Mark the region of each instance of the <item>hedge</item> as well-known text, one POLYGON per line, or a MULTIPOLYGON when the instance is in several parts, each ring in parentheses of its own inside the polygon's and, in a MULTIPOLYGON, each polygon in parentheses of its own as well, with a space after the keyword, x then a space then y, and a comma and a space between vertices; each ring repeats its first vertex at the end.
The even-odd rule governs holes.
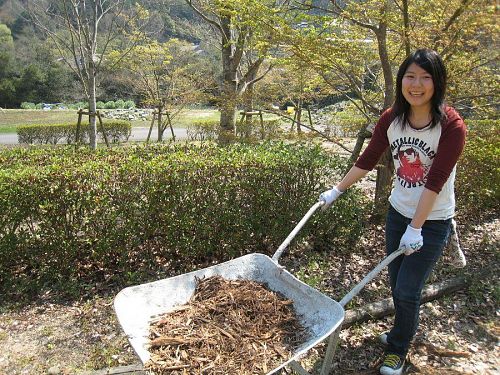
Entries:
MULTIPOLYGON (((75 143, 77 127, 75 123, 64 123, 63 124, 23 125, 17 127, 18 142, 22 144, 56 144, 62 142, 70 144, 75 143)), ((128 140, 131 134, 131 123, 123 120, 103 121, 108 141, 113 143, 124 142, 128 140)), ((87 124, 86 126, 81 126, 79 140, 82 143, 88 142, 89 136, 89 128, 87 124)), ((104 139, 100 126, 97 126, 98 137, 104 139)))
MULTIPOLYGON (((277 119, 271 120, 264 120, 261 125, 260 120, 253 120, 248 122, 244 121, 238 121, 235 127, 235 135, 238 140, 266 140, 275 139, 280 132, 280 128, 281 120, 277 119)), ((204 141, 217 139, 220 131, 220 121, 197 121, 188 125, 187 130, 187 136, 190 141, 204 141)))
MULTIPOLYGON (((122 283, 143 281, 190 270, 190 265, 219 262, 251 252, 273 253, 328 184, 325 178, 338 179, 342 161, 326 154, 318 147, 302 145, 265 144, 256 146, 235 145, 224 148, 213 146, 198 147, 183 145, 102 149, 95 152, 67 148, 6 150, 0 153, 0 249, 0 294, 12 298, 36 294, 44 285, 69 291, 71 286, 100 281, 122 283)), ((366 203, 358 191, 354 190, 345 194, 332 209, 315 214, 296 239, 308 239, 316 249, 326 248, 338 251, 348 251, 361 232, 366 203)))

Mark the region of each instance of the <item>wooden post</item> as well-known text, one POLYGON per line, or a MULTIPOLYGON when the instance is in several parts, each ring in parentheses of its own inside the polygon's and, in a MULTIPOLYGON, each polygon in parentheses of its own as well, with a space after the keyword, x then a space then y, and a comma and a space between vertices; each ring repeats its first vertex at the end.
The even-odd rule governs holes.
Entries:
POLYGON ((168 111, 165 111, 165 113, 167 117, 167 121, 171 131, 173 141, 175 141, 175 135, 173 130, 173 126, 172 125, 170 116, 168 111))
POLYGON ((95 113, 91 112, 83 111, 83 109, 79 109, 77 113, 79 114, 77 125, 75 140, 75 150, 79 144, 80 136, 81 124, 82 116, 85 115, 89 116, 89 124, 90 122, 90 118, 93 117, 97 117, 99 120, 99 122, 104 139, 107 147, 110 147, 105 130, 101 116, 99 112, 100 111, 93 112, 95 113))
POLYGON ((149 130, 148 135, 146 141, 146 143, 148 143, 151 135, 155 120, 156 120, 156 112, 153 112, 153 117, 149 130))
POLYGON ((296 121, 297 115, 297 111, 295 110, 295 106, 294 108, 294 116, 292 121, 292 125, 290 129, 290 133, 291 132, 295 129, 294 128, 296 121))
POLYGON ((96 111, 95 115, 98 117, 102 133, 107 147, 109 148, 110 146, 108 140, 103 123, 101 116, 99 111, 96 111))
POLYGON ((264 126, 263 115, 261 110, 259 110, 259 114, 261 130, 261 138, 262 140, 265 139, 265 130, 264 126))
POLYGON ((308 105, 307 109, 309 121, 311 127, 313 127, 312 115, 311 114, 310 108, 308 105))
POLYGON ((83 109, 79 109, 77 113, 78 113, 78 118, 76 131, 75 140, 75 150, 77 149, 80 139, 80 135, 81 121, 83 113, 83 109))

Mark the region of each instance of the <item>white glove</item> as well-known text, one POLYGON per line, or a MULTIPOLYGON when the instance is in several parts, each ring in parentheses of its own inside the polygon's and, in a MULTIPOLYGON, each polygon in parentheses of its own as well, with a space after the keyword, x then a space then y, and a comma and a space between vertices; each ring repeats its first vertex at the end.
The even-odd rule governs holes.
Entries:
POLYGON ((410 255, 416 251, 418 251, 423 245, 423 238, 421 233, 422 229, 416 229, 409 225, 408 225, 406 230, 401 239, 399 246, 399 248, 406 248, 405 255, 410 255))
POLYGON ((323 209, 325 209, 329 207, 343 192, 336 187, 333 188, 324 192, 319 196, 319 200, 325 202, 324 206, 323 204, 323 209))

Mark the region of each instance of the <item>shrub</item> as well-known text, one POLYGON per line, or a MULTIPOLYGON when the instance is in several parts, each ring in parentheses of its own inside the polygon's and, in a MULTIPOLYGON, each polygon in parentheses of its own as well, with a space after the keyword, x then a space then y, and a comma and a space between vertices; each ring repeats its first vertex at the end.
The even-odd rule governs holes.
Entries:
POLYGON ((500 184, 500 120, 477 120, 475 121, 466 121, 468 128, 468 134, 464 151, 462 156, 457 165, 456 191, 457 195, 457 209, 460 215, 467 216, 476 216, 480 214, 485 210, 489 211, 498 209, 500 198, 499 188, 500 184))
POLYGON ((114 101, 107 101, 104 105, 104 109, 115 109, 117 108, 114 101))
MULTIPOLYGON (((17 149, 0 152, 0 254, 0 293, 11 298, 37 292, 44 285, 61 288, 75 279, 84 284, 99 281, 126 282, 127 275, 156 278, 188 270, 193 262, 219 262, 251 252, 273 253, 326 187, 325 179, 341 171, 341 160, 327 155, 318 147, 302 145, 265 144, 256 146, 238 145, 222 148, 211 146, 197 148, 192 146, 138 147, 103 149, 94 152, 84 149, 61 148, 55 149, 17 149)), ((345 194, 332 209, 314 215, 296 238, 312 240, 340 251, 347 250, 360 234, 364 205, 359 191, 353 190, 345 194)))
POLYGON ((205 141, 214 140, 218 138, 220 124, 219 121, 198 121, 192 123, 188 125, 186 131, 188 140, 193 141, 201 141, 201 142, 205 141))
MULTIPOLYGON (((248 122, 244 121, 238 121, 235 128, 235 134, 238 139, 243 140, 268 140, 275 139, 280 133, 280 126, 281 122, 278 118, 271 120, 264 120, 262 125, 259 120, 253 120, 248 122)), ((187 136, 190 141, 201 141, 214 140, 218 138, 220 130, 220 125, 219 121, 198 121, 188 125, 187 130, 187 136)))
POLYGON ((96 104, 96 108, 99 109, 105 109, 105 103, 101 101, 97 101, 96 104))
MULTIPOLYGON (((109 142, 114 143, 125 142, 130 138, 132 126, 130 121, 120 120, 112 120, 114 121, 105 122, 103 121, 107 137, 109 142)), ((104 136, 101 131, 98 131, 98 134, 101 139, 104 139, 104 136)))
MULTIPOLYGON (((75 143, 77 127, 75 123, 65 123, 64 124, 22 125, 17 127, 18 142, 24 144, 56 144, 62 142, 70 144, 75 143)), ((131 124, 129 121, 117 120, 103 122, 108 140, 113 143, 124 142, 128 140, 131 134, 131 124)), ((88 141, 89 137, 89 129, 87 125, 81 127, 79 137, 79 142, 84 143, 88 141)), ((104 138, 100 126, 97 127, 98 135, 102 140, 104 138)))
POLYGON ((20 109, 25 109, 34 110, 36 107, 35 103, 27 102, 22 102, 20 107, 22 108, 20 109))
POLYGON ((122 99, 118 99, 120 100, 115 101, 115 109, 124 109, 125 107, 125 103, 122 99))
POLYGON ((125 100, 124 107, 126 109, 131 109, 136 107, 135 102, 132 100, 127 100, 126 102, 125 100))

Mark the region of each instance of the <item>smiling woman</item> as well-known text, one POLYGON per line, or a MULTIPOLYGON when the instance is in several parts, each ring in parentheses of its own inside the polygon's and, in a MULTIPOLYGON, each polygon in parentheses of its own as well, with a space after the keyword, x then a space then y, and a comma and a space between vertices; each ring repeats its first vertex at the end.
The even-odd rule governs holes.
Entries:
POLYGON ((454 184, 457 161, 463 149, 465 140, 465 123, 454 109, 445 105, 444 100, 446 89, 446 69, 440 56, 433 50, 421 49, 408 56, 400 66, 397 76, 395 104, 383 113, 376 126, 368 147, 340 183, 320 196, 329 206, 344 193, 343 192, 373 169, 382 154, 389 148, 394 160, 396 176, 389 200, 390 205, 385 230, 387 255, 404 248, 404 255, 398 256, 389 266, 389 280, 395 307, 395 322, 391 330, 384 337, 387 344, 384 362, 380 368, 381 375, 399 375, 403 373, 410 343, 417 330, 419 318, 421 293, 425 283, 440 256, 450 232, 451 221, 455 212, 454 184))

